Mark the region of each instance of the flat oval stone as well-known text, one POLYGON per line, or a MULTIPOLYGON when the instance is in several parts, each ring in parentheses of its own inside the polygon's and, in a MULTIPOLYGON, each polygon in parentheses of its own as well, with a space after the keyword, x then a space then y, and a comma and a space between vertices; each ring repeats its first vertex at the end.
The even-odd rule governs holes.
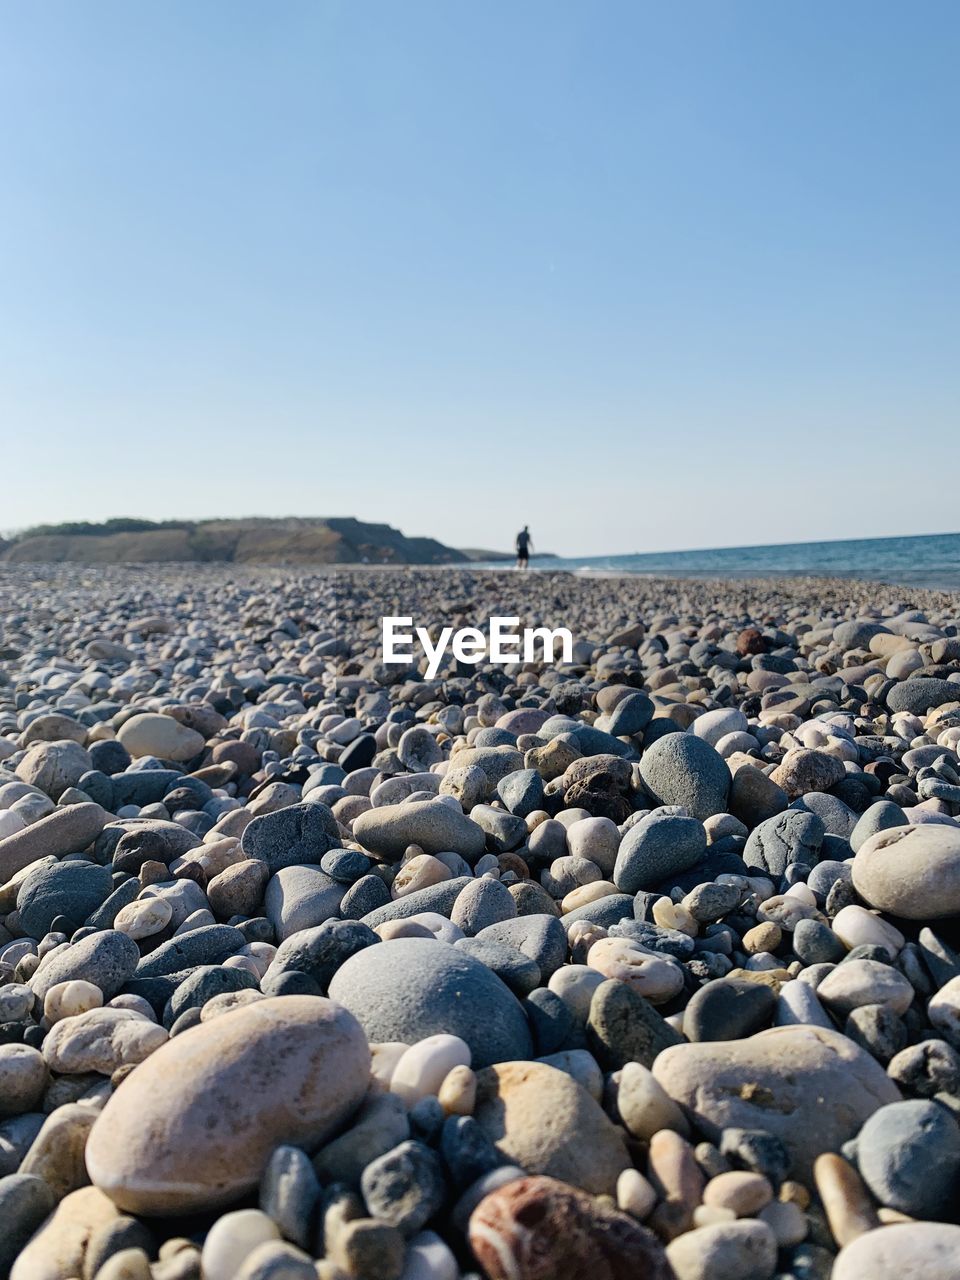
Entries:
POLYGON ((657 1080, 673 1099, 691 1110, 708 1140, 717 1142, 724 1128, 763 1129, 781 1140, 790 1154, 792 1175, 809 1185, 813 1162, 824 1151, 837 1151, 880 1106, 899 1100, 899 1091, 878 1063, 841 1033, 811 1026, 785 1026, 763 1031, 744 1040, 680 1045, 662 1051, 652 1067, 657 1080))
POLYGON ((362 1029, 350 1012, 319 996, 289 996, 264 999, 244 1006, 174 1037, 138 1066, 111 1097, 94 1125, 85 1152, 92 1182, 126 1212, 148 1215, 197 1212, 229 1204, 256 1186, 276 1146, 284 1144, 313 1148, 348 1121, 367 1091, 371 1055, 362 1029))
POLYGON ((687 1005, 683 1015, 683 1032, 690 1041, 697 1042, 741 1039, 759 1031, 772 1020, 777 1002, 777 997, 771 988, 755 982, 726 978, 707 983, 696 992, 687 1005))
POLYGON ((960 684, 948 680, 930 677, 908 679, 895 684, 890 689, 886 698, 887 705, 891 711, 898 712, 906 711, 918 715, 924 715, 928 710, 953 702, 960 702, 960 684))
POLYGON ((702 860, 708 846, 703 824, 692 817, 666 812, 655 811, 630 827, 620 844, 612 877, 617 887, 625 893, 634 894, 642 890, 651 890, 673 875, 690 869, 702 860))
POLYGON ((859 1170, 866 1184, 880 1203, 910 1215, 937 1218, 949 1217, 960 1188, 960 1125, 948 1109, 932 1101, 910 1100, 881 1108, 868 1119, 857 1138, 856 1159, 859 1170))
POLYGON ((373 853, 393 858, 400 858, 409 845, 416 844, 427 854, 455 851, 472 863, 481 855, 485 846, 486 836, 482 829, 459 810, 440 799, 413 803, 379 806, 359 815, 352 826, 355 840, 373 853))
POLYGON ((98 804, 82 803, 67 806, 0 840, 0 883, 7 881, 17 872, 44 857, 59 857, 67 853, 83 851, 99 836, 106 822, 107 814, 98 804))
POLYGON ((200 733, 180 723, 171 716, 151 713, 142 713, 133 716, 123 724, 117 732, 117 739, 132 757, 155 756, 162 760, 182 762, 190 760, 203 750, 204 738, 200 733))
POLYGON ((241 949, 247 943, 244 935, 233 926, 213 924, 190 929, 162 943, 140 961, 136 969, 137 978, 151 978, 174 973, 200 965, 216 965, 241 949))
POLYGON ((0 1178, 0 1220, 5 1226, 0 1238, 0 1274, 6 1274, 17 1255, 40 1225, 54 1209, 56 1202, 54 1194, 44 1179, 34 1175, 17 1173, 0 1178))
POLYGON ((474 1067, 532 1056, 532 1044, 529 1028, 520 1003, 499 978, 481 962, 446 943, 420 938, 401 938, 371 946, 348 958, 330 982, 330 996, 352 1012, 361 1023, 371 1042, 395 1041, 413 1045, 428 1036, 445 1033, 457 1036, 470 1047, 474 1067))
POLYGON ((319 864, 326 853, 340 845, 338 825, 330 809, 325 805, 318 803, 304 803, 289 806, 255 817, 245 829, 241 837, 241 848, 246 857, 266 863, 271 871, 307 864, 319 864))
POLYGON ((341 902, 347 891, 348 885, 329 876, 317 866, 298 865, 281 867, 269 880, 263 898, 264 913, 273 926, 279 940, 284 940, 302 930, 315 927, 338 915, 341 902))
POLYGON ((776 1266, 777 1243, 773 1232, 765 1222, 746 1220, 704 1226, 681 1234, 668 1244, 666 1254, 677 1280, 772 1280, 776 1266))

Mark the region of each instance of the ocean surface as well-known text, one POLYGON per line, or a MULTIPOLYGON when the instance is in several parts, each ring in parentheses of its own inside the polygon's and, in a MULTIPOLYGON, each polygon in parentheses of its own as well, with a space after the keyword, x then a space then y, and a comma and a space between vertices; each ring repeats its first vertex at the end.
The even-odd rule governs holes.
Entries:
POLYGON ((847 577, 960 591, 960 533, 934 535, 818 542, 590 557, 534 559, 531 566, 540 569, 562 569, 590 573, 625 573, 658 576, 719 577, 814 576, 847 577))

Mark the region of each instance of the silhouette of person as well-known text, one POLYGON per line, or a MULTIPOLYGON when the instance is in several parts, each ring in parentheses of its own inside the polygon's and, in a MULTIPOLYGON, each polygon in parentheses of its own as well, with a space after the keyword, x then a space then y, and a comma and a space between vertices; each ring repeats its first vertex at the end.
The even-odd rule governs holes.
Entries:
POLYGON ((529 527, 526 524, 516 537, 517 569, 527 569, 529 562, 529 556, 532 549, 532 539, 529 531, 529 527))

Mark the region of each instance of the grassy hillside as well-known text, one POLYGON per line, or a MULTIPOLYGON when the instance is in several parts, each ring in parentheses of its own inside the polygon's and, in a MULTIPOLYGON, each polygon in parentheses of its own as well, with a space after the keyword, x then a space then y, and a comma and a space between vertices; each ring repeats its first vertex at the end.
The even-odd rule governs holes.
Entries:
POLYGON ((350 518, 254 518, 231 520, 153 522, 126 517, 99 524, 76 523, 38 526, 15 535, 11 541, 0 544, 0 560, 10 562, 60 562, 101 563, 191 561, 261 564, 425 564, 466 563, 466 555, 431 538, 411 538, 387 525, 366 523, 350 518))

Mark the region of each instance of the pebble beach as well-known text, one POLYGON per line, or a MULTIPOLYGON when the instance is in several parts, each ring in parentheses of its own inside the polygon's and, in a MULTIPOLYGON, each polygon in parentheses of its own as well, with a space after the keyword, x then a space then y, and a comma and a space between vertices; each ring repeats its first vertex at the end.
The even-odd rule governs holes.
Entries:
POLYGON ((843 579, 696 580, 467 569, 242 569, 234 565, 0 565, 0 1280, 906 1280, 958 1280, 960 1259, 960 594, 843 579), (405 665, 382 662, 381 619, 408 615, 424 628, 481 627, 494 615, 572 632, 572 660, 466 664, 448 656, 432 680, 421 654, 405 665))

